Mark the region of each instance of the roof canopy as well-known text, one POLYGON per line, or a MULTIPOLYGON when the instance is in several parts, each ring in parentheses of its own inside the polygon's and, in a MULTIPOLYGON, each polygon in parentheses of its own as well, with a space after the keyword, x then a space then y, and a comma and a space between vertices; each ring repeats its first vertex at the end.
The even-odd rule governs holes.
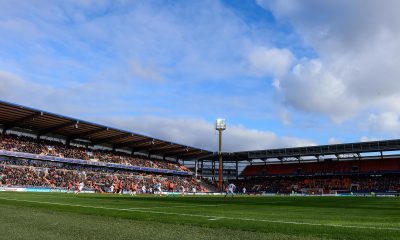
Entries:
MULTIPOLYGON (((387 156, 388 152, 392 151, 400 151, 400 139, 394 139, 392 140, 388 140, 364 142, 326 145, 301 147, 285 148, 264 150, 246 151, 227 153, 223 153, 223 159, 225 162, 246 161, 252 162, 254 160, 258 160, 274 162, 273 160, 286 161, 288 162, 293 161, 301 161, 318 160, 326 156, 333 156, 338 159, 347 159, 350 157, 342 155, 352 155, 359 159, 365 158, 369 156, 362 156, 362 154, 375 153, 380 153, 381 157, 387 156)), ((214 153, 211 155, 201 158, 201 160, 207 160, 218 161, 218 153, 214 153)))
POLYGON ((135 152, 142 152, 163 157, 169 157, 179 159, 194 159, 206 156, 213 153, 212 152, 202 149, 175 143, 135 133, 81 120, 52 113, 2 101, 0 99, 0 123, 4 131, 19 128, 30 130, 38 136, 54 135, 63 137, 68 141, 72 141, 78 139, 87 140, 93 145, 101 145, 110 147, 116 149, 124 149, 131 150, 135 152))

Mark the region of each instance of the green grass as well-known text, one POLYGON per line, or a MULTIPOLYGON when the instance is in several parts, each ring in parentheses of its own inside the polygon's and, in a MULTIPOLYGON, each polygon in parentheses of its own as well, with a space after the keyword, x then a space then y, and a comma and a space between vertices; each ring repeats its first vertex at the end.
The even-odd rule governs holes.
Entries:
POLYGON ((109 195, 85 194, 78 195, 57 193, 22 193, 0 192, 0 239, 182 239, 308 239, 400 239, 400 198, 342 197, 240 197, 233 199, 224 199, 218 196, 208 197, 195 197, 191 196, 179 197, 138 196, 134 197, 109 195))

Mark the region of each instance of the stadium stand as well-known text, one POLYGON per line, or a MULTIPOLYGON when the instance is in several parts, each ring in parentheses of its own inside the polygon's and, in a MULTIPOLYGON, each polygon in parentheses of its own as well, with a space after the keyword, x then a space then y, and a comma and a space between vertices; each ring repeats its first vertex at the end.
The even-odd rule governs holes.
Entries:
MULTIPOLYGON (((122 180, 124 184, 124 189, 128 190, 131 183, 134 183, 141 187, 145 186, 146 189, 151 192, 155 183, 161 183, 164 189, 168 189, 168 183, 172 182, 176 186, 183 187, 191 192, 194 187, 198 191, 208 191, 197 180, 191 177, 173 176, 165 176, 148 173, 143 173, 114 169, 109 167, 93 166, 36 160, 19 158, 11 158, 4 156, 0 159, 0 185, 18 187, 39 187, 66 188, 68 183, 83 182, 86 190, 90 190, 100 192, 107 192, 116 183, 122 180)), ((40 155, 55 156, 67 158, 81 159, 88 161, 100 161, 147 167, 188 171, 188 168, 181 168, 178 163, 164 162, 156 160, 152 160, 141 156, 132 156, 125 153, 113 153, 109 151, 101 150, 94 150, 71 146, 67 146, 59 142, 41 139, 39 140, 25 136, 9 135, 0 135, 0 149, 9 151, 30 153, 40 155)))
POLYGON ((338 176, 334 177, 330 176, 318 177, 281 177, 263 178, 249 179, 236 181, 237 185, 241 188, 245 187, 251 193, 269 193, 288 194, 293 193, 316 194, 326 194, 349 193, 370 193, 372 192, 377 193, 398 194, 400 191, 400 177, 393 175, 376 175, 378 176, 363 175, 345 176, 340 177, 338 176))
POLYGON ((247 166, 241 175, 245 177, 264 176, 281 176, 304 175, 313 175, 336 174, 345 174, 364 173, 368 174, 379 173, 396 173, 400 172, 400 159, 374 159, 370 160, 362 160, 340 161, 317 162, 307 163, 274 164, 262 165, 255 165, 247 166))
POLYGON ((246 187, 250 192, 257 193, 303 193, 307 194, 352 193, 369 193, 373 192, 386 193, 400 193, 400 158, 384 159, 376 158, 378 159, 337 161, 302 163, 281 163, 247 166, 241 174, 246 179, 236 182, 241 188, 246 187))
MULTIPOLYGON (((143 186, 147 189, 152 189, 155 183, 161 183, 164 189, 170 188, 171 184, 179 189, 183 187, 187 190, 205 191, 218 189, 214 185, 218 154, 205 150, 149 137, 142 135, 71 118, 1 101, 0 102, 0 185, 7 186, 43 187, 64 190, 69 183, 83 182, 87 190, 102 192, 109 191, 117 182, 122 182, 126 190, 131 182, 143 186), (192 172, 182 164, 185 160, 196 161, 195 172, 204 173, 204 163, 208 161, 212 175, 210 179, 198 180, 192 172)), ((400 151, 400 139, 380 141, 289 148, 226 153, 222 155, 225 163, 236 163, 236 184, 241 188, 245 187, 249 193, 304 193, 309 194, 336 193, 400 193, 400 157, 392 155, 384 156, 383 151, 400 151), (252 163, 256 160, 266 162, 261 165, 247 165, 239 177, 239 162, 252 163), (373 153, 380 153, 381 157, 363 157, 361 153, 373 153), (339 157, 344 154, 359 156, 345 159, 339 157), (337 160, 332 159, 319 158, 330 155, 336 156, 337 160), (313 161, 303 160, 313 156, 313 161), (289 159, 297 159, 296 163, 289 159)))
POLYGON ((53 189, 65 189, 69 183, 83 182, 85 187, 84 190, 100 192, 110 192, 110 187, 121 181, 122 181, 124 191, 129 191, 129 186, 133 183, 137 185, 141 188, 144 186, 148 191, 145 193, 153 193, 155 183, 161 183, 164 190, 168 189, 168 185, 171 181, 175 186, 179 187, 183 186, 187 191, 191 191, 194 187, 198 191, 207 191, 198 181, 190 177, 165 176, 152 174, 141 174, 133 172, 114 170, 106 168, 87 168, 79 165, 71 166, 67 166, 63 164, 33 160, 3 160, 0 165, 0 185, 16 187, 49 187, 53 189))
POLYGON ((148 167, 155 168, 175 170, 184 170, 176 163, 149 159, 143 156, 135 156, 122 152, 113 152, 105 150, 96 150, 82 147, 68 146, 62 143, 48 140, 31 138, 26 136, 10 135, 0 135, 0 149, 4 150, 29 153, 41 155, 53 156, 67 158, 79 159, 91 161, 97 161, 122 164, 127 165, 148 167))

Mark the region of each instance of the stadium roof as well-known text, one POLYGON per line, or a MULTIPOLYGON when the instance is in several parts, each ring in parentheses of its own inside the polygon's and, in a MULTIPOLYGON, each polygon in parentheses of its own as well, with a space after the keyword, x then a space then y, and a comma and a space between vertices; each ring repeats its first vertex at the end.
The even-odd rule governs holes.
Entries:
POLYGON ((94 145, 102 145, 117 149, 127 149, 136 152, 145 152, 154 155, 179 159, 194 159, 206 156, 213 153, 212 152, 202 149, 175 143, 135 133, 81 120, 27 107, 11 103, 0 100, 0 123, 3 131, 20 128, 30 130, 38 136, 52 135, 61 136, 70 141, 78 139, 87 140, 94 145))
POLYGON ((376 152, 399 151, 400 149, 400 142, 399 138, 394 140, 385 140, 379 141, 361 142, 353 143, 335 144, 329 145, 311 146, 303 147, 287 148, 264 150, 252 151, 240 152, 236 152, 235 155, 249 159, 291 158, 297 158, 313 156, 318 158, 320 156, 332 155, 349 154, 356 154, 376 152))
MULTIPOLYGON (((293 161, 294 158, 296 161, 309 160, 307 157, 314 157, 314 159, 319 159, 319 157, 333 155, 337 158, 347 158, 340 156, 346 154, 354 155, 361 159, 362 158, 361 154, 372 153, 380 153, 383 157, 383 152, 396 151, 400 151, 400 139, 395 139, 393 140, 386 140, 378 141, 362 142, 339 144, 313 146, 286 148, 263 150, 247 151, 227 153, 223 153, 223 159, 225 162, 246 161, 261 160, 265 161, 271 159, 285 160, 293 161)), ((211 155, 201 158, 201 160, 209 160, 218 161, 218 153, 214 153, 211 155)))

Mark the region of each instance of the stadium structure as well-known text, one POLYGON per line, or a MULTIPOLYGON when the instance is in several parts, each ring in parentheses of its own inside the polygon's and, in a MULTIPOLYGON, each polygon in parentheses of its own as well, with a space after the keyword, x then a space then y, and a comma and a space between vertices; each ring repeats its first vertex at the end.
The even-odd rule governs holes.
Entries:
POLYGON ((132 239, 250 239, 397 239, 400 230, 398 197, 400 192, 400 140, 394 140, 237 152, 222 152, 223 166, 219 167, 220 153, 193 147, 27 107, 0 100, 0 239, 132 239), (231 195, 219 192, 219 169, 223 169, 224 186, 236 186, 231 195))
MULTIPOLYGON (((83 166, 89 169, 112 169, 112 171, 124 171, 133 174, 157 174, 171 178, 182 177, 187 181, 195 181, 199 183, 196 190, 209 191, 218 191, 217 177, 219 173, 218 153, 207 150, 175 143, 139 134, 39 110, 7 102, 0 101, 0 121, 2 133, 2 140, 0 152, 3 168, 8 164, 24 165, 53 166, 59 168, 75 166, 83 166), (17 145, 33 145, 27 150, 17 145), (26 160, 18 163, 17 159, 26 160), (15 142, 15 146, 7 142, 15 142)), ((225 182, 235 182, 241 188, 245 187, 249 193, 286 194, 379 194, 399 195, 400 190, 399 186, 400 180, 400 140, 386 140, 365 142, 251 151, 223 153, 224 176, 225 182)), ((96 190, 105 191, 114 184, 113 180, 101 183, 102 187, 92 181, 90 186, 86 185, 87 191, 96 190)), ((67 181, 60 183, 53 183, 51 179, 47 179, 35 187, 67 188, 67 181)), ((17 187, 7 183, 7 177, 3 172, 2 186, 17 187)), ((186 191, 191 191, 193 187, 186 184, 186 191)), ((128 180, 123 188, 129 189, 128 180)), ((180 191, 179 186, 175 186, 177 191, 180 191)), ((170 188, 165 185, 164 189, 170 188)), ((71 182, 75 181, 72 177, 71 182)))

